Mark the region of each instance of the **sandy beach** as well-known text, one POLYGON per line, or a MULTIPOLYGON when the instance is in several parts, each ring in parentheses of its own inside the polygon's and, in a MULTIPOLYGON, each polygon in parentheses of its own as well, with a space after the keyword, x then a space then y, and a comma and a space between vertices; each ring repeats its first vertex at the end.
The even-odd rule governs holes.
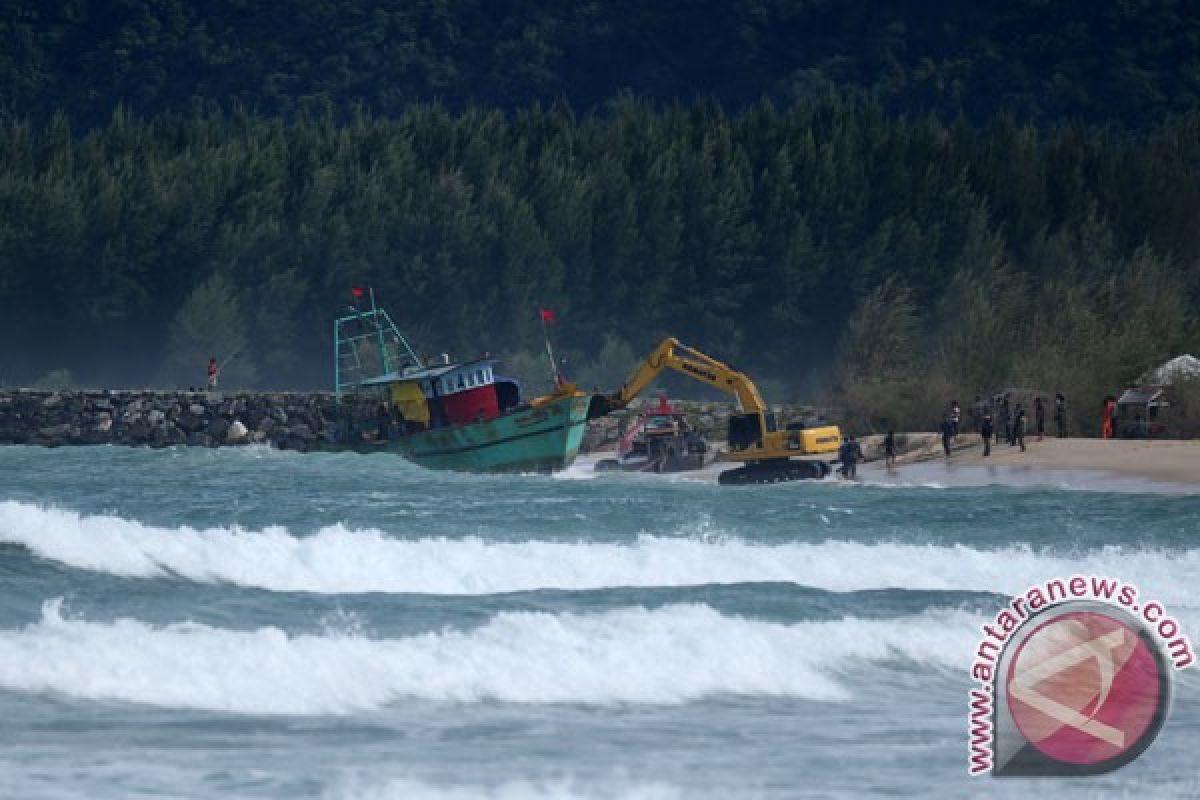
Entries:
MULTIPOLYGON (((1001 485, 1109 491, 1200 493, 1200 441, 1065 439, 1027 439, 1025 452, 1005 444, 993 446, 991 455, 985 458, 978 434, 960 435, 949 459, 943 455, 940 438, 936 433, 908 433, 906 451, 891 470, 884 467, 881 454, 881 436, 868 436, 861 439, 868 460, 859 466, 858 477, 863 483, 905 486, 962 486, 1001 485)), ((714 481, 721 471, 737 465, 719 461, 703 469, 665 476, 647 475, 646 480, 685 480, 714 481)), ((595 461, 608 454, 596 453, 582 456, 563 477, 591 478, 595 461)))
POLYGON ((895 469, 885 470, 881 461, 872 461, 859 469, 863 479, 897 483, 932 482, 950 485, 1001 483, 1031 486, 1042 485, 1105 489, 1132 488, 1171 491, 1200 491, 1200 441, 1067 439, 1047 438, 1039 442, 1035 437, 1026 439, 1026 452, 1003 443, 993 446, 991 455, 985 458, 979 435, 966 434, 959 437, 949 458, 942 454, 940 440, 936 434, 909 434, 919 438, 920 446, 900 458, 895 469))

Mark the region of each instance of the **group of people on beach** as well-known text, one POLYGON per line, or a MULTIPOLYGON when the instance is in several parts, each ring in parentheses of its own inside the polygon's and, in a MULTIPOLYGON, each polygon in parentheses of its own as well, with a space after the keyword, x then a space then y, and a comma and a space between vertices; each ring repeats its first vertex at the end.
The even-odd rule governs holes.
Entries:
MULTIPOLYGON (((1010 391, 992 396, 988 401, 977 395, 970 410, 973 426, 982 439, 985 457, 990 456, 993 439, 999 445, 1002 433, 1009 446, 1018 446, 1023 453, 1026 449, 1025 438, 1028 428, 1028 415, 1023 403, 1013 401, 1010 391)), ((945 456, 950 456, 950 444, 957 437, 961 413, 958 401, 953 401, 949 412, 943 418, 942 433, 945 456)), ((1067 408, 1065 396, 1060 392, 1055 395, 1054 418, 1057 438, 1067 438, 1067 408)), ((1046 431, 1047 405, 1041 396, 1035 396, 1033 412, 1035 432, 1039 441, 1044 439, 1046 431)))

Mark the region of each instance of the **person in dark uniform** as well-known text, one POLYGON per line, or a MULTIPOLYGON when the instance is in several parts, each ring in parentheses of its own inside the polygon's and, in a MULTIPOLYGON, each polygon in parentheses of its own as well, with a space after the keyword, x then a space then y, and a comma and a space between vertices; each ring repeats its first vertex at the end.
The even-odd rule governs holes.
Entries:
POLYGON ((1067 410, 1065 396, 1061 393, 1056 393, 1055 400, 1056 405, 1055 414, 1056 432, 1057 438, 1067 438, 1068 434, 1067 425, 1067 410))
POLYGON ((1045 427, 1045 404, 1040 396, 1035 398, 1035 424, 1038 441, 1042 441, 1044 437, 1045 427))
POLYGON ((943 418, 940 429, 945 457, 949 458, 951 452, 951 445, 954 435, 954 426, 947 414, 943 418))
MULTIPOLYGON (((1012 412, 1010 406, 1008 394, 1004 394, 999 409, 999 413, 1000 417, 998 421, 1003 426, 1005 441, 1012 445, 1012 412)), ((999 431, 997 431, 997 444, 999 444, 999 431)))
POLYGON ((1018 403, 1015 408, 1013 428, 1013 441, 1009 444, 1019 444, 1021 451, 1025 453, 1026 414, 1022 404, 1018 403))
POLYGON ((845 479, 852 480, 856 478, 856 466, 858 461, 864 457, 861 447, 856 441, 854 436, 848 436, 846 441, 839 450, 839 459, 842 466, 838 471, 845 479))
POLYGON ((983 455, 985 457, 990 456, 991 446, 991 438, 994 433, 993 419, 991 413, 985 413, 982 420, 980 430, 980 434, 982 438, 984 450, 983 455))
POLYGON ((1020 402, 1009 406, 1008 414, 1008 442, 1009 446, 1015 446, 1017 443, 1016 426, 1017 418, 1017 411, 1021 406, 1020 402))
POLYGON ((896 445, 894 429, 890 427, 883 442, 885 461, 885 466, 889 469, 893 468, 895 464, 896 454, 896 445))

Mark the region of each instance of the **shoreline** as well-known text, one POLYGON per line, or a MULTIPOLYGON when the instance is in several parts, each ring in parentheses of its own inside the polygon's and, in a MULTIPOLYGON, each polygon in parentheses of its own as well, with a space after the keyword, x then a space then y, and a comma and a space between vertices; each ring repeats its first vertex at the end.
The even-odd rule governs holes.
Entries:
POLYGON ((1034 437, 1026 437, 1026 452, 1003 443, 992 447, 992 454, 985 458, 978 434, 966 434, 959 437, 959 449, 953 451, 949 459, 939 455, 940 459, 962 466, 989 467, 1024 467, 1036 469, 1097 472, 1166 483, 1186 484, 1200 487, 1200 440, 1156 440, 1067 438, 1061 439, 1047 437, 1040 442, 1034 437))
MULTIPOLYGON (((1002 443, 985 459, 978 434, 961 434, 948 459, 943 454, 939 435, 932 433, 906 433, 904 451, 893 468, 884 468, 881 446, 882 436, 866 436, 861 440, 867 459, 859 465, 858 478, 862 484, 880 486, 975 487, 992 485, 1025 488, 1051 488, 1100 491, 1181 494, 1200 494, 1200 440, 1106 440, 1079 438, 1057 439, 1048 437, 1040 442, 1026 438, 1026 453, 1002 443)), ((715 482, 719 472, 737 465, 729 462, 717 462, 703 469, 647 478, 707 482, 715 482)), ((581 454, 571 471, 576 476, 589 472, 592 464, 607 453, 581 454)))

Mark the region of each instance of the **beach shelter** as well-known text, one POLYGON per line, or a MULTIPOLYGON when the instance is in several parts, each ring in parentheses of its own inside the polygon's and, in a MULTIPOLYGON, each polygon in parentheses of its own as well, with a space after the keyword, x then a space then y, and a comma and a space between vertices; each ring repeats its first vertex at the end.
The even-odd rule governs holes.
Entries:
POLYGON ((1183 354, 1145 372, 1139 379, 1137 385, 1127 388, 1117 400, 1117 434, 1124 438, 1147 438, 1165 435, 1172 384, 1178 381, 1200 379, 1200 359, 1188 354, 1183 354))

